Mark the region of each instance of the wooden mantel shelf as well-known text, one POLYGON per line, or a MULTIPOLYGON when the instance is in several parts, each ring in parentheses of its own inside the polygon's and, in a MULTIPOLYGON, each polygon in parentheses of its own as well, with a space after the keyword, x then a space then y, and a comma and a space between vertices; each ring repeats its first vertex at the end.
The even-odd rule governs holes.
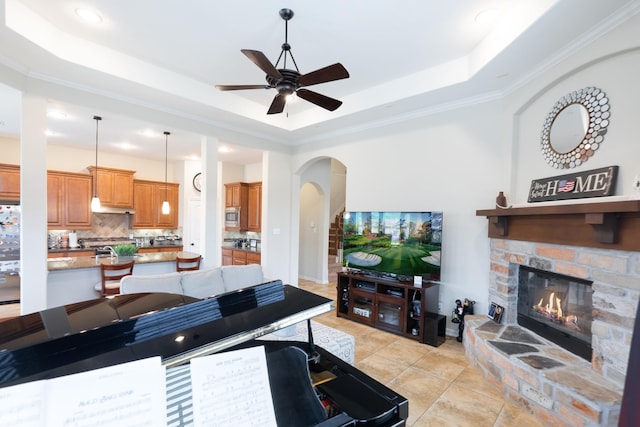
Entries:
POLYGON ((640 251, 640 200, 627 200, 623 201, 518 207, 503 209, 488 209, 475 211, 477 216, 486 216, 489 221, 488 234, 490 238, 540 242, 631 251, 640 251))

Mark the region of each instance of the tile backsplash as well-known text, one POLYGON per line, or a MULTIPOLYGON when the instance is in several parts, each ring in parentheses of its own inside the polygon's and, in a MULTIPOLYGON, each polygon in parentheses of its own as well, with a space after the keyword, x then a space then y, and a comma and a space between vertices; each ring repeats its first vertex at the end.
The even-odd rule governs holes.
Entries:
MULTIPOLYGON (((130 229, 131 219, 131 215, 123 214, 93 213, 93 226, 91 230, 77 230, 78 239, 94 237, 106 238, 115 237, 128 237, 132 235, 135 237, 167 235, 172 235, 176 234, 181 236, 181 229, 176 230, 168 229, 130 229)), ((63 234, 74 230, 56 230, 49 233, 63 234)))

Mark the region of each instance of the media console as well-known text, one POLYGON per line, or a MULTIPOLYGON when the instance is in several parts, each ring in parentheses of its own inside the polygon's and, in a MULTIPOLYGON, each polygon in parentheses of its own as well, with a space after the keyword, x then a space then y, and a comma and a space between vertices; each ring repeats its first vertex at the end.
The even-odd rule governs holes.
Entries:
POLYGON ((435 346, 439 345, 444 341, 446 317, 438 314, 439 284, 423 280, 421 287, 414 286, 413 281, 404 281, 383 277, 377 277, 360 273, 351 273, 339 272, 337 276, 337 316, 360 322, 390 332, 420 341, 435 346))

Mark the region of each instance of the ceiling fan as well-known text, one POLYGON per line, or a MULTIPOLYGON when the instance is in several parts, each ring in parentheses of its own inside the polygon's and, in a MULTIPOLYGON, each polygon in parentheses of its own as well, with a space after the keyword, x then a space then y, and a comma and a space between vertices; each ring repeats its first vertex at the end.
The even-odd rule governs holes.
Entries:
POLYGON ((301 98, 330 111, 335 111, 343 102, 304 88, 305 87, 347 78, 349 74, 342 64, 336 63, 302 75, 299 70, 291 52, 291 47, 288 42, 288 21, 294 16, 294 12, 290 9, 285 8, 280 10, 279 14, 285 22, 285 41, 282 45, 282 50, 274 66, 261 51, 244 49, 240 51, 266 73, 267 85, 216 85, 216 88, 222 91, 256 89, 274 89, 278 91, 273 100, 267 114, 277 114, 283 111, 287 101, 287 97, 295 93, 301 98), (287 54, 296 69, 287 68, 287 54), (277 68, 281 60, 283 60, 282 68, 277 68))

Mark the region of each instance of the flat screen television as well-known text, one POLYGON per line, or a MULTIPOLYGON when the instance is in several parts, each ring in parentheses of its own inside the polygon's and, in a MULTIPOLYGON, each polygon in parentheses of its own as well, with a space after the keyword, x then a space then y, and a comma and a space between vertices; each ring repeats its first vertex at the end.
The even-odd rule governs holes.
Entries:
POLYGON ((425 279, 439 281, 441 268, 442 222, 442 212, 386 212, 345 212, 343 234, 343 262, 350 270, 378 276, 412 281, 414 276, 421 276, 425 279))

